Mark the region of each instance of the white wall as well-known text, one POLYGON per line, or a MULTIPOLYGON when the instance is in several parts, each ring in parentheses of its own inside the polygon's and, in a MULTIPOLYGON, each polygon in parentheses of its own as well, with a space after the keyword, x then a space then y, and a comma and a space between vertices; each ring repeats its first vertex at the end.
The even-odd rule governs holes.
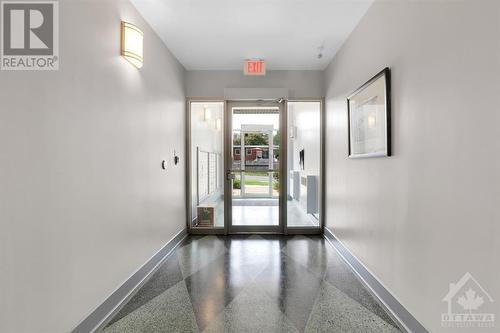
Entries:
POLYGON ((185 227, 184 116, 185 107, 183 85, 184 70, 129 2, 124 0, 60 0, 60 70, 53 72, 0 72, 0 332, 67 332, 84 318, 178 232, 185 227), (145 32, 145 66, 138 71, 120 56, 120 18, 138 24, 145 32), (172 161, 174 148, 181 154, 181 163, 173 168, 172 161), (168 170, 163 172, 160 167, 162 159, 168 159, 168 170))
POLYGON ((314 97, 322 97, 324 92, 323 85, 323 71, 268 71, 265 76, 261 77, 253 76, 245 76, 242 71, 210 71, 186 71, 186 95, 189 97, 207 97, 220 98, 224 97, 224 88, 286 88, 289 92, 289 97, 295 98, 314 97))
POLYGON ((425 327, 433 332, 443 332, 440 322, 440 314, 446 311, 446 304, 440 300, 447 294, 449 283, 458 281, 466 271, 470 272, 494 298, 498 317, 500 294, 500 246, 500 212, 498 208, 500 197, 500 152, 498 98, 500 91, 500 3, 496 1, 378 1, 371 7, 326 71, 327 139, 327 225, 425 327), (348 160, 346 96, 385 66, 392 67, 393 142, 394 157, 348 160))

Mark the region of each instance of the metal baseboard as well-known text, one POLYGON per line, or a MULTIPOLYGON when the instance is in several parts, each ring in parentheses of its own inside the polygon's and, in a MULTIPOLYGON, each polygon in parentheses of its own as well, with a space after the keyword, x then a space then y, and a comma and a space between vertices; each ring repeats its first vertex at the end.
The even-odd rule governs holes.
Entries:
POLYGON ((383 285, 342 243, 334 234, 331 230, 325 227, 324 230, 324 238, 334 247, 344 260, 351 268, 361 281, 375 297, 401 328, 407 332, 416 333, 428 333, 428 332, 421 323, 406 310, 403 306, 383 285))
POLYGON ((161 265, 164 261, 177 247, 187 235, 187 229, 184 229, 177 234, 166 244, 124 283, 72 330, 71 333, 85 333, 94 332, 100 329, 120 310, 122 306, 126 304, 135 293, 149 278, 161 265))

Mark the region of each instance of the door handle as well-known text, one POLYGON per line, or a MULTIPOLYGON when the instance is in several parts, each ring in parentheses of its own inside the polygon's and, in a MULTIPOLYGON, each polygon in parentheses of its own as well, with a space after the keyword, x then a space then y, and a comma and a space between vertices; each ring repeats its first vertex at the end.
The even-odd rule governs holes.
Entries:
POLYGON ((230 171, 232 170, 227 170, 227 172, 226 176, 227 180, 231 180, 235 179, 235 175, 230 171))

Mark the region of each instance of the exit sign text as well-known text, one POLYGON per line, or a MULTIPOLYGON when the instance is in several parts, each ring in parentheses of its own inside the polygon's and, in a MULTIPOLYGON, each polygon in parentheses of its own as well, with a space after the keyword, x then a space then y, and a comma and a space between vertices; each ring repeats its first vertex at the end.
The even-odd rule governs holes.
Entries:
POLYGON ((265 61, 263 60, 245 60, 244 69, 244 74, 247 75, 253 75, 262 76, 266 74, 266 68, 265 61))

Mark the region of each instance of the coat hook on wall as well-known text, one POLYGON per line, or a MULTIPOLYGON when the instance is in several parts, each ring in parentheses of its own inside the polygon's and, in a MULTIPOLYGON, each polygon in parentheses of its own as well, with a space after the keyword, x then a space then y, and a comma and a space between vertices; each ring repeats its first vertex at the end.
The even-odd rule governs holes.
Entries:
POLYGON ((174 165, 177 165, 178 164, 180 159, 175 150, 174 151, 174 165))

